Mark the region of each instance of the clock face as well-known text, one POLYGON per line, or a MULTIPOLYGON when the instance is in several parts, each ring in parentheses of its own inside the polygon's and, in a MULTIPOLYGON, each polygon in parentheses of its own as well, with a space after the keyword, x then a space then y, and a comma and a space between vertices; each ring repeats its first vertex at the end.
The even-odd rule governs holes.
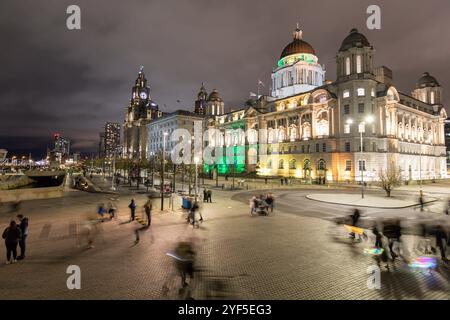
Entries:
POLYGON ((140 98, 142 99, 146 99, 147 98, 147 94, 145 92, 141 92, 140 94, 140 98))

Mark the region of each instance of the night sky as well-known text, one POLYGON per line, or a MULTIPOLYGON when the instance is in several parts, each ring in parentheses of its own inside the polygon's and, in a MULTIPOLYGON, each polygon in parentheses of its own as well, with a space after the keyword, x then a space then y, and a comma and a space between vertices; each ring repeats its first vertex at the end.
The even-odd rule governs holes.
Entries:
POLYGON ((0 147, 18 153, 43 156, 51 142, 53 133, 58 132, 71 139, 73 151, 96 151, 99 133, 106 121, 123 122, 126 106, 140 65, 144 65, 151 89, 151 96, 165 112, 182 108, 192 110, 195 98, 202 81, 209 92, 216 87, 225 100, 226 108, 241 107, 251 92, 256 92, 258 78, 265 82, 264 94, 269 92, 270 74, 282 50, 292 39, 292 33, 298 20, 303 31, 303 39, 314 47, 320 62, 326 66, 326 78, 334 81, 336 77, 335 56, 342 41, 353 27, 357 27, 368 39, 375 48, 375 65, 386 65, 394 71, 394 82, 399 90, 409 94, 422 72, 429 71, 444 88, 444 97, 450 95, 450 0, 411 1, 319 0, 308 1, 296 0, 226 0, 160 0, 156 1, 140 0, 115 1, 111 0, 33 0, 2 0, 0 6, 0 38, 2 43, 0 53, 0 147), (366 28, 366 8, 371 4, 378 4, 382 11, 382 29, 371 31, 366 28), (74 3, 81 7, 81 30, 69 31, 66 26, 66 7, 74 3))

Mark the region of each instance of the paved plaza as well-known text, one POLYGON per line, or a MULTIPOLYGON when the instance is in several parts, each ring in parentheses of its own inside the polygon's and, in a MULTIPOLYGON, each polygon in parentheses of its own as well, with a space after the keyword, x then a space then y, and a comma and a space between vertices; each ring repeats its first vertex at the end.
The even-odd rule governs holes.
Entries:
MULTIPOLYGON (((88 215, 95 214, 98 202, 106 203, 115 195, 105 193, 67 192, 65 198, 24 202, 19 211, 30 218, 27 259, 12 265, 4 265, 5 247, 0 246, 0 299, 165 299, 178 297, 173 292, 180 279, 176 277, 173 260, 165 254, 172 251, 179 241, 192 241, 195 245, 198 264, 206 270, 203 286, 208 284, 206 275, 218 279, 226 288, 227 298, 246 299, 450 299, 450 267, 438 259, 438 267, 429 273, 413 271, 398 259, 390 270, 382 269, 380 290, 369 289, 367 269, 376 263, 373 258, 362 253, 369 244, 353 242, 330 220, 334 217, 350 214, 351 207, 310 200, 305 197, 309 194, 325 194, 331 197, 340 191, 325 188, 312 190, 304 189, 274 189, 277 210, 270 216, 250 216, 249 197, 260 192, 255 190, 225 191, 214 190, 212 203, 201 204, 204 220, 198 229, 188 225, 181 210, 154 211, 151 228, 145 229, 137 222, 129 222, 128 200, 136 198, 139 216, 147 196, 122 185, 119 189, 118 219, 98 223, 98 230, 93 249, 86 249, 85 227, 88 215), (68 290, 66 284, 67 277, 66 270, 69 265, 78 265, 81 269, 81 290, 68 290), (141 229, 139 244, 134 243, 136 229, 141 229), (170 288, 169 294, 162 288, 166 285, 170 288)), ((439 200, 432 203, 422 212, 414 208, 392 209, 366 208, 362 210, 363 219, 396 216, 406 219, 442 217, 442 210, 449 191, 445 186, 429 194, 439 200)), ((0 224, 3 229, 14 214, 5 205, 1 207, 0 224)), ((203 290, 193 292, 194 298, 205 298, 203 290)), ((410 190, 399 190, 398 195, 411 195, 410 190)), ((371 197, 381 195, 380 191, 370 190, 371 197)), ((357 194, 358 190, 344 192, 357 194)))

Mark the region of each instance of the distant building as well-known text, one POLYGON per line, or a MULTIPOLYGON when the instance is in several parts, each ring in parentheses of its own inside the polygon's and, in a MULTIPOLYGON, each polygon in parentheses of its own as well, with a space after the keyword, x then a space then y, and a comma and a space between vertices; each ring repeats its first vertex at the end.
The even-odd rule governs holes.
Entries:
POLYGON ((112 158, 116 155, 117 156, 120 152, 120 135, 121 127, 119 123, 108 122, 105 124, 104 141, 104 153, 106 158, 112 158))
POLYGON ((445 120, 445 143, 446 147, 447 163, 447 170, 450 174, 450 117, 445 120))
POLYGON ((98 158, 103 158, 105 155, 105 134, 104 132, 100 132, 99 135, 98 152, 98 158))
POLYGON ((70 141, 66 138, 62 137, 59 133, 55 133, 54 136, 54 148, 49 154, 51 161, 61 164, 62 163, 67 159, 70 153, 70 141))
POLYGON ((166 143, 165 148, 168 153, 179 142, 170 140, 172 132, 177 129, 186 129, 192 137, 194 134, 194 121, 200 121, 200 125, 202 127, 203 115, 183 110, 178 110, 174 112, 167 114, 160 118, 153 120, 147 125, 148 137, 148 157, 156 155, 163 150, 164 137, 164 133, 167 132, 166 143))

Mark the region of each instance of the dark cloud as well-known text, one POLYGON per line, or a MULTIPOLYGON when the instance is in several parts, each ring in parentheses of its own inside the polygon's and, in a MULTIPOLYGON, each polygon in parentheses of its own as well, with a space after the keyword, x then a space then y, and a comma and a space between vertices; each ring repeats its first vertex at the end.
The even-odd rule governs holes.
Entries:
POLYGON ((64 0, 3 0, 0 6, 0 36, 2 40, 0 80, 0 146, 13 150, 31 148, 44 150, 53 132, 60 132, 73 140, 73 146, 83 150, 95 148, 99 132, 105 121, 122 122, 131 87, 139 66, 143 65, 150 82, 152 98, 168 111, 178 108, 192 109, 194 97, 202 81, 206 83, 207 89, 218 88, 228 106, 241 106, 251 91, 256 91, 257 79, 263 79, 268 92, 271 72, 283 48, 290 40, 295 23, 299 20, 304 32, 304 39, 313 45, 321 62, 326 65, 328 79, 335 80, 335 56, 341 42, 353 26, 365 34, 376 49, 375 65, 386 65, 394 71, 394 81, 401 91, 409 93, 420 75, 427 70, 436 77, 446 90, 450 84, 450 42, 445 40, 445 32, 450 29, 450 2, 446 0, 430 0, 426 2, 349 0, 279 1, 162 0, 158 1, 64 0), (66 7, 76 2, 82 9, 82 31, 69 31, 66 27, 66 7), (366 9, 370 4, 379 4, 382 10, 382 30, 370 31, 365 27, 366 9))

